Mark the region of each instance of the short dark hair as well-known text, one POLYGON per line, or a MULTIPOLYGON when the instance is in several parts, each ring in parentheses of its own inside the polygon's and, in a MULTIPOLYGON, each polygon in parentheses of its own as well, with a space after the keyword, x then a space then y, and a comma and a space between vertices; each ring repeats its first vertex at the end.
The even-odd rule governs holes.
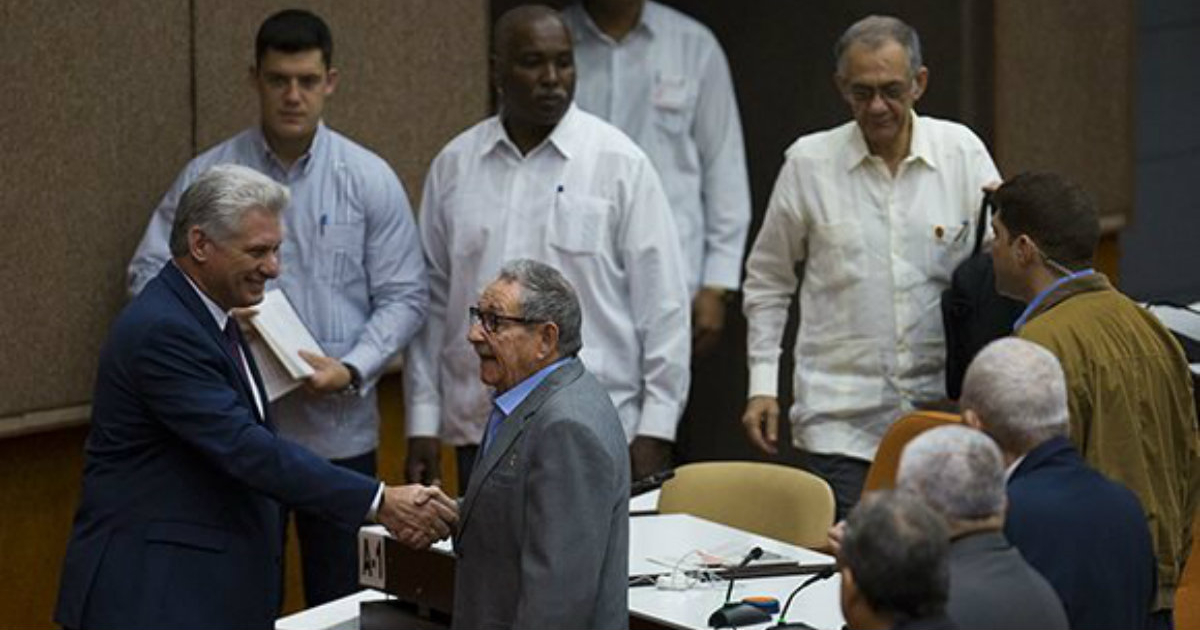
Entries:
POLYGON ((333 45, 331 32, 327 24, 318 16, 308 11, 297 9, 287 9, 274 14, 264 21, 258 31, 255 44, 256 64, 260 64, 269 49, 291 54, 320 48, 326 69, 330 68, 332 63, 333 45))
POLYGON ((1018 175, 1003 183, 992 196, 997 215, 1012 238, 1025 234, 1053 261, 1072 270, 1080 270, 1091 266, 1100 235, 1099 219, 1095 204, 1082 187, 1057 174, 1048 172, 1027 172, 1018 175))
POLYGON ((918 497, 910 493, 896 490, 881 490, 866 495, 847 517, 840 555, 843 565, 850 570, 861 594, 876 612, 902 618, 915 619, 939 615, 944 612, 949 590, 949 573, 948 560, 949 534, 944 520, 918 497))

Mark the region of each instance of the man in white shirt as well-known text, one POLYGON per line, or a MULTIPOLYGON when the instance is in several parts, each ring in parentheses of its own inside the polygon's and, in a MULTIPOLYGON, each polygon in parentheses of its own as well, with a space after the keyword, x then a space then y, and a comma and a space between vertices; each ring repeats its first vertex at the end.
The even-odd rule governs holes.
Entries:
POLYGON ((671 203, 685 261, 692 300, 694 354, 699 358, 716 345, 724 326, 726 298, 739 287, 741 261, 750 219, 750 197, 741 124, 728 64, 717 39, 707 27, 675 9, 644 0, 584 0, 565 9, 562 16, 572 33, 579 79, 575 102, 582 108, 612 123, 634 139, 653 161, 671 203))
POLYGON ((788 150, 761 229, 747 261, 743 304, 748 323, 749 400, 742 421, 750 440, 764 452, 775 453, 779 407, 777 399, 778 364, 789 300, 800 284, 800 324, 795 348, 794 403, 789 411, 794 445, 803 453, 804 465, 830 482, 837 498, 839 519, 857 502, 866 472, 882 434, 897 417, 922 403, 944 398, 944 335, 938 302, 953 270, 967 255, 983 186, 1000 178, 984 144, 969 129, 957 123, 916 115, 912 107, 926 89, 928 77, 915 30, 894 17, 870 16, 851 26, 837 42, 835 83, 853 113, 854 122, 799 138, 788 150), (795 264, 804 263, 802 284, 795 264))
POLYGON ((465 487, 490 407, 489 395, 478 380, 479 359, 466 340, 469 306, 506 259, 529 258, 557 267, 578 290, 584 314, 582 358, 609 393, 629 439, 634 478, 654 472, 666 464, 687 390, 690 352, 688 294, 674 221, 654 168, 643 152, 616 128, 573 106, 574 70, 571 40, 558 14, 543 6, 523 6, 506 13, 496 24, 492 64, 502 114, 479 123, 449 143, 431 164, 422 199, 419 227, 430 272, 431 292, 430 317, 408 351, 405 375, 406 408, 409 436, 408 479, 437 480, 439 438, 458 447, 460 489, 465 487))

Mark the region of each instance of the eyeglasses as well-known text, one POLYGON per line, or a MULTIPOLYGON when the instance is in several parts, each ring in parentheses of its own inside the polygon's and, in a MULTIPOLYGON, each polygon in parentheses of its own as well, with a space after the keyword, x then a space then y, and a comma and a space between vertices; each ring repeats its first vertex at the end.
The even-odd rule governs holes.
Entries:
POLYGON ((524 324, 535 324, 544 323, 544 320, 531 319, 520 317, 504 315, 490 311, 485 311, 474 306, 468 308, 470 325, 480 324, 486 332, 492 334, 496 333, 499 329, 501 322, 508 322, 524 324))
POLYGON ((850 85, 847 91, 850 97, 858 103, 869 103, 873 101, 877 94, 886 101, 898 102, 910 93, 910 85, 903 82, 893 82, 879 86, 872 86, 860 84, 850 85))

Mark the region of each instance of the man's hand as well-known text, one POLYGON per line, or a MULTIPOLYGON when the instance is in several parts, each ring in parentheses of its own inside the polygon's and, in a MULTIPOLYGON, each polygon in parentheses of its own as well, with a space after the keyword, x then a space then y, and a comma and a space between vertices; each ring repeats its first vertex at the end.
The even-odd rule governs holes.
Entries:
POLYGON ((661 439, 645 436, 636 436, 630 446, 630 455, 632 479, 636 481, 671 466, 671 457, 672 443, 661 439))
POLYGON ((846 525, 844 519, 831 526, 827 533, 829 552, 840 561, 840 552, 846 529, 846 525))
POLYGON ((719 342, 725 324, 726 306, 724 298, 724 290, 704 287, 697 292, 692 305, 693 331, 693 357, 704 357, 714 350, 719 342))
POLYGON ((307 378, 305 386, 312 393, 331 393, 341 391, 351 382, 352 376, 348 369, 340 360, 315 354, 301 349, 299 354, 316 372, 307 378))
POLYGON ((405 468, 406 483, 419 483, 427 485, 441 485, 440 454, 440 440, 435 437, 409 437, 407 444, 407 452, 405 468))
POLYGON ((742 424, 751 443, 765 453, 775 455, 778 451, 777 444, 779 413, 779 406, 777 398, 769 396, 753 396, 749 400, 742 418, 742 424))
POLYGON ((458 519, 457 503, 442 492, 440 488, 409 484, 411 485, 386 487, 375 520, 386 527, 390 533, 402 543, 414 549, 424 549, 434 542, 449 536, 458 519))

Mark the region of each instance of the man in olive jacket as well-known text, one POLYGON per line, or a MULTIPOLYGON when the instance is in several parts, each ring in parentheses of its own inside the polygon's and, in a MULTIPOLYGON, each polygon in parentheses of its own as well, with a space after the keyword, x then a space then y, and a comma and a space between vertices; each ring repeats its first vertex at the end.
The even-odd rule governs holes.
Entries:
POLYGON ((1014 326, 1015 335, 1046 347, 1059 359, 1067 379, 1070 437, 1090 465, 1136 492, 1148 517, 1158 565, 1158 591, 1153 609, 1157 624, 1170 619, 1175 589, 1190 546, 1190 526, 1196 506, 1198 463, 1197 418, 1188 364, 1177 341, 1156 317, 1116 290, 1103 275, 1091 267, 1099 236, 1099 222, 1094 204, 1080 187, 1052 173, 1025 173, 1007 181, 996 191, 995 240, 992 250, 998 292, 1029 304, 1014 326))

